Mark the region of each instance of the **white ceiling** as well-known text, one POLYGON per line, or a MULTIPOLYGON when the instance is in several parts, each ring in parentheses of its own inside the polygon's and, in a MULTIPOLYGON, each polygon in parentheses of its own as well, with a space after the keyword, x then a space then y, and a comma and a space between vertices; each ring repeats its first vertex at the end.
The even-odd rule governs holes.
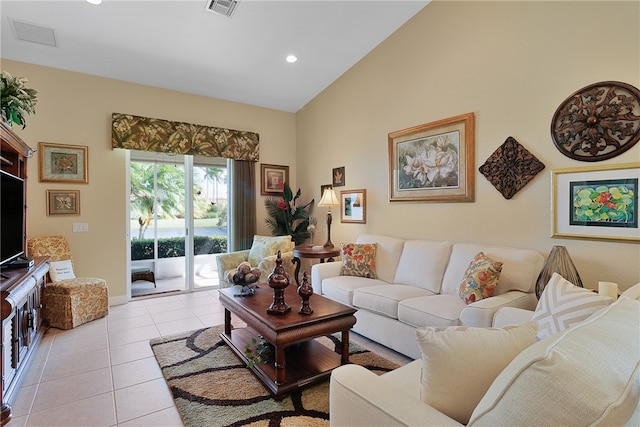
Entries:
POLYGON ((15 1, 1 0, 0 5, 1 57, 41 65, 234 101, 291 112, 296 112, 424 7, 429 0, 405 0, 383 1, 240 0, 231 18, 205 10, 207 0, 158 1, 104 0, 101 5, 92 5, 83 0, 15 1), (14 21, 51 29, 55 35, 57 47, 17 39, 14 21), (298 63, 289 64, 283 58, 292 53, 299 57, 298 63))

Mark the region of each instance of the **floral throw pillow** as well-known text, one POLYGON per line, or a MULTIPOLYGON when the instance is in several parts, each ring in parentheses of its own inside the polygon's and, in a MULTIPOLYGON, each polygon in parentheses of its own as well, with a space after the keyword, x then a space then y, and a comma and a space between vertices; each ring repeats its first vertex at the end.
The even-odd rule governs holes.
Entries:
POLYGON ((342 244, 341 250, 342 258, 342 265, 340 275, 347 276, 354 276, 377 279, 376 268, 376 255, 377 243, 372 243, 360 244, 350 243, 348 244, 342 244))
POLYGON ((468 304, 472 303, 479 300, 493 296, 497 285, 502 268, 503 263, 486 256, 483 252, 479 252, 476 256, 470 263, 459 286, 460 292, 460 297, 468 304))

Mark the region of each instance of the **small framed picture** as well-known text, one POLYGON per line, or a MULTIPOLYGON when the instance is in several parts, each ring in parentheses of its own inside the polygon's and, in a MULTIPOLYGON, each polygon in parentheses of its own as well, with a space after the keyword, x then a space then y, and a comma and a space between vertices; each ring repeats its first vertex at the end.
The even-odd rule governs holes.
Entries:
POLYGON ((261 195, 281 195, 284 187, 284 183, 289 181, 289 166, 261 164, 261 195))
POLYGON ((321 185, 320 190, 320 199, 321 199, 325 191, 325 190, 333 188, 331 184, 324 184, 326 185, 321 185))
POLYGON ((332 172, 332 186, 335 187, 345 186, 345 168, 344 166, 342 167, 334 168, 332 172))
POLYGON ((65 145, 39 142, 39 170, 40 174, 39 178, 40 182, 88 183, 88 146, 65 145))
POLYGON ((47 215, 80 215, 80 190, 46 190, 47 200, 47 215))
POLYGON ((340 191, 341 209, 341 222, 346 223, 366 223, 366 189, 358 189, 356 190, 340 191))

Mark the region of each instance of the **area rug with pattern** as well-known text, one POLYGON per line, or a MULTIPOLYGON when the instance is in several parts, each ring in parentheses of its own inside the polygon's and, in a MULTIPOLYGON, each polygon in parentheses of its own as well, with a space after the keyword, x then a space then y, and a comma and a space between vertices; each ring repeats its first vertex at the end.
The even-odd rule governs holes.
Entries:
MULTIPOLYGON (((268 390, 224 342, 219 335, 225 328, 221 325, 167 337, 152 339, 150 343, 152 350, 173 395, 176 405, 186 427, 215 426, 247 426, 258 427, 297 426, 329 426, 329 380, 298 390, 281 400, 274 400, 268 390)), ((398 365, 373 352, 351 343, 350 348, 350 362, 363 366, 379 374, 395 369, 398 365)), ((324 345, 335 350, 340 349, 339 334, 316 339, 324 345)))

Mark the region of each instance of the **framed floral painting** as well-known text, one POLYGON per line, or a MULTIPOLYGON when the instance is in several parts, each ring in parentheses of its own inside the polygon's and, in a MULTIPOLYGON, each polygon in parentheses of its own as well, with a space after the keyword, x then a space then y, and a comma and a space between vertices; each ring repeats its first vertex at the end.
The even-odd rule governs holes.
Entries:
POLYGON ((47 215, 80 215, 80 190, 46 190, 47 200, 47 215))
POLYGON ((469 113, 397 131, 388 134, 390 202, 473 202, 475 185, 474 174, 474 113, 469 113))
POLYGON ((284 183, 289 181, 289 166, 266 164, 261 164, 261 195, 281 195, 284 187, 284 183))
POLYGON ((591 167, 560 169, 552 171, 552 237, 569 237, 640 242, 640 230, 638 222, 638 187, 640 180, 640 163, 625 164, 591 167))

